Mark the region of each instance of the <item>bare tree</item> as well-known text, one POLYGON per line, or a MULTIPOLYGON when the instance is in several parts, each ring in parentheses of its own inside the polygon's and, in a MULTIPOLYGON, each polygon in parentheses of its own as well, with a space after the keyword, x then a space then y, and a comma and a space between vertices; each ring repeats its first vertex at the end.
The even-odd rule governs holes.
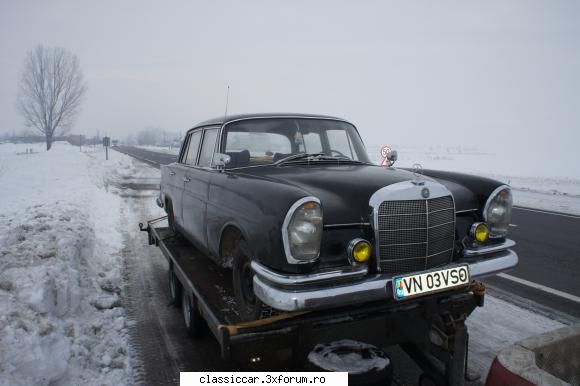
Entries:
POLYGON ((62 48, 49 48, 39 45, 27 55, 24 69, 20 83, 20 91, 17 106, 25 120, 27 126, 35 128, 43 134, 46 140, 46 149, 50 150, 55 134, 61 135, 67 132, 80 109, 80 106, 87 88, 79 64, 78 57, 62 48))

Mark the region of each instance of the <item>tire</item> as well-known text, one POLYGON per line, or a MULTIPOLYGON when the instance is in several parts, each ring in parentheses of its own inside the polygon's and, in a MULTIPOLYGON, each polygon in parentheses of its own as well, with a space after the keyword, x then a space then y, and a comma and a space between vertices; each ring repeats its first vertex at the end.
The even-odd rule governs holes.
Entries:
POLYGON ((233 272, 233 285, 237 308, 239 314, 242 321, 256 320, 261 318, 263 309, 266 307, 255 295, 253 289, 253 278, 254 274, 250 266, 251 260, 251 255, 245 240, 240 239, 234 251, 232 268, 233 272))
POLYGON ((181 307, 182 293, 183 289, 179 280, 175 274, 171 264, 168 273, 168 279, 169 289, 171 304, 177 307, 181 307))
POLYGON ((187 330, 189 336, 193 338, 198 338, 202 336, 204 331, 204 321, 199 311, 197 300, 189 290, 183 290, 181 299, 182 307, 182 313, 184 318, 185 326, 187 330))
POLYGON ((371 386, 386 386, 391 385, 393 377, 393 368, 391 358, 381 350, 374 346, 359 342, 352 341, 346 340, 330 343, 325 343, 316 345, 308 356, 305 368, 308 371, 327 372, 338 371, 345 371, 344 369, 336 368, 339 362, 335 362, 332 358, 339 357, 343 357, 356 362, 356 355, 362 360, 375 358, 388 361, 380 368, 375 367, 378 362, 374 361, 374 365, 369 365, 367 369, 362 372, 353 372, 348 374, 348 384, 356 386, 358 385, 371 386))

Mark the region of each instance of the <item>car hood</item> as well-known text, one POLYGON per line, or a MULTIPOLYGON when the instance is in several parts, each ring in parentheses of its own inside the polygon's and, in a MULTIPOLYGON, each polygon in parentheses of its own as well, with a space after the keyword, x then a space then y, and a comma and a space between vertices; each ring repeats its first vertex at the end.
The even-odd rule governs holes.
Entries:
MULTIPOLYGON (((370 212, 369 199, 376 191, 386 186, 396 183, 416 179, 413 173, 402 169, 383 167, 372 165, 314 165, 308 166, 261 167, 244 170, 244 174, 248 174, 295 186, 303 190, 305 194, 314 196, 320 199, 323 207, 325 221, 325 225, 336 224, 368 222, 370 212)), ((450 190, 457 201, 456 196, 471 196, 470 192, 460 185, 442 182, 450 190)), ((433 181, 430 177, 422 176, 421 178, 433 181)))

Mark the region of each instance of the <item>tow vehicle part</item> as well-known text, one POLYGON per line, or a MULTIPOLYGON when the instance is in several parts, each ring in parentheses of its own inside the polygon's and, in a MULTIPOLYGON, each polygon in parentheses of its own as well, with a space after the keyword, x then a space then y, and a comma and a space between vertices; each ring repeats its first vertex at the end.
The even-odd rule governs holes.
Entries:
POLYGON ((173 234, 167 226, 167 217, 148 221, 147 227, 140 223, 140 229, 147 232, 149 243, 158 246, 167 260, 172 264, 173 270, 183 289, 189 291, 209 329, 219 343, 223 359, 257 371, 266 371, 282 364, 285 369, 303 368, 307 356, 317 344, 345 339, 363 342, 371 342, 378 347, 399 345, 414 357, 425 372, 452 385, 462 384, 464 380, 468 338, 464 322, 477 306, 483 304, 484 288, 475 281, 467 288, 461 288, 398 302, 385 294, 381 300, 348 306, 305 312, 284 313, 256 321, 242 322, 236 314, 229 311, 227 299, 233 299, 233 288, 230 274, 226 274, 214 266, 186 240, 178 234, 173 234), (443 332, 444 339, 438 340, 432 337, 431 330, 443 332), (444 366, 432 365, 443 362, 444 366))

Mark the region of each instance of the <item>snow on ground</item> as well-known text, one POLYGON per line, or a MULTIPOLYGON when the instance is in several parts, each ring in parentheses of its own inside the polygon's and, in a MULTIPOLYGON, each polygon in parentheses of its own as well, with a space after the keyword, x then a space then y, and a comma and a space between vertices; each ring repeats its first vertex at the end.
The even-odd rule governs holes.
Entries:
POLYGON ((121 197, 111 193, 121 188, 110 181, 121 181, 123 176, 135 173, 129 158, 116 152, 109 152, 110 161, 104 162, 104 153, 89 148, 82 152, 66 143, 55 143, 51 152, 44 151, 42 145, 0 144, 0 321, 0 385, 129 384, 132 378, 126 316, 120 300, 123 290, 121 248, 120 212, 121 197), (33 148, 37 153, 27 153, 24 148, 33 148))
MULTIPOLYGON (((539 164, 532 159, 528 160, 513 159, 501 152, 485 151, 472 147, 450 146, 410 147, 396 147, 399 159, 396 163, 395 167, 410 167, 417 162, 425 169, 445 170, 473 174, 492 178, 508 184, 513 188, 514 204, 520 206, 580 215, 580 169, 572 170, 561 168, 555 163, 539 164)), ((380 149, 375 146, 369 152, 372 161, 379 164, 382 159, 380 155, 380 149)))
POLYGON ((499 351, 508 346, 523 339, 557 329, 566 326, 560 322, 492 296, 486 294, 484 307, 476 309, 467 321, 469 332, 469 370, 480 375, 485 379, 492 362, 499 351))

